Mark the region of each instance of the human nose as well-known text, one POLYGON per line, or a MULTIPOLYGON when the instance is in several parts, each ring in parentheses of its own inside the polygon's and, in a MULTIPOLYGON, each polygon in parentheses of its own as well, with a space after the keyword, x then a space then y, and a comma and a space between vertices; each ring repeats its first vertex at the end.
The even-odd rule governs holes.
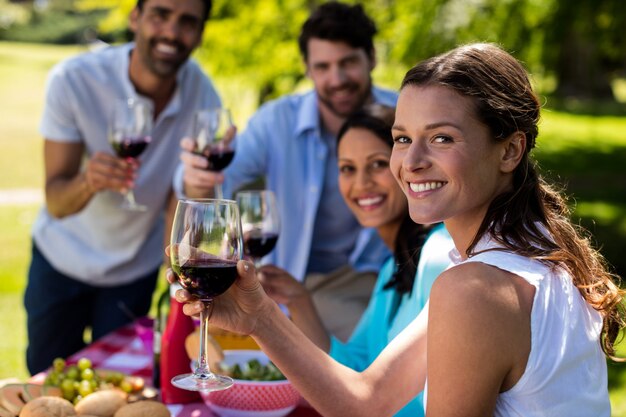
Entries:
POLYGON ((408 148, 405 153, 402 162, 402 167, 404 170, 412 172, 426 168, 429 164, 428 159, 428 148, 422 144, 418 141, 414 141, 408 148))
POLYGON ((174 19, 172 19, 165 22, 162 26, 162 30, 161 32, 162 36, 168 39, 178 39, 180 35, 181 30, 179 22, 174 19))
POLYGON ((371 174, 366 170, 360 170, 356 172, 354 186, 357 191, 366 190, 372 186, 373 182, 371 174))
POLYGON ((346 79, 347 79, 345 69, 338 65, 331 68, 330 75, 330 79, 331 85, 337 86, 342 85, 344 84, 346 79))

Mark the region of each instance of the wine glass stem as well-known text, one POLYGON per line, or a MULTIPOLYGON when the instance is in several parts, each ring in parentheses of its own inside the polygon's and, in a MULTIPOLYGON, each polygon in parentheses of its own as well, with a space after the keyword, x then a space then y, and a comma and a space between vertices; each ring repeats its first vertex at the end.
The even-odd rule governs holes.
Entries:
POLYGON ((216 184, 214 188, 215 196, 216 199, 223 199, 223 195, 222 186, 221 184, 216 184))
POLYGON ((130 206, 132 207, 137 206, 136 199, 135 201, 134 193, 132 189, 129 189, 125 194, 125 198, 126 198, 129 205, 130 206))
POLYGON ((209 359, 207 353, 207 348, 209 341, 208 325, 212 309, 212 301, 204 301, 205 307, 201 312, 200 317, 200 343, 198 363, 195 373, 197 375, 207 377, 211 375, 209 364, 209 359))

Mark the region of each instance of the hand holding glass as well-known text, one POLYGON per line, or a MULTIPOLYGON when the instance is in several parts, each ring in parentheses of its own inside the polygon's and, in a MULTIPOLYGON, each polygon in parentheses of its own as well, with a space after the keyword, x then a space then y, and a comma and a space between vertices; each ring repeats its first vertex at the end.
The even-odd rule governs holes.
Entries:
POLYGON ((207 356, 208 334, 208 325, 213 299, 223 293, 233 284, 237 277, 236 262, 242 258, 243 247, 240 218, 237 205, 234 201, 203 199, 201 200, 182 200, 178 202, 172 229, 170 252, 172 269, 178 276, 180 284, 193 296, 204 302, 205 306, 201 314, 200 331, 200 346, 198 362, 194 372, 177 376, 172 379, 172 384, 178 388, 195 391, 213 391, 225 389, 234 384, 230 377, 213 374, 210 370, 207 356))
MULTIPOLYGON (((196 143, 196 149, 195 153, 206 157, 208 164, 207 170, 218 172, 221 171, 228 166, 234 157, 234 151, 230 146, 232 132, 228 132, 233 126, 231 115, 229 109, 216 107, 197 111, 194 116, 193 129, 192 135, 196 143)), ((215 195, 218 199, 222 198, 221 184, 215 185, 215 195)))
POLYGON ((236 198, 239 207, 243 231, 244 247, 245 254, 253 260, 257 269, 260 265, 261 259, 273 250, 277 242, 280 230, 280 225, 278 209, 275 196, 273 192, 268 190, 253 190, 238 192, 236 198))
MULTIPOLYGON (((153 114, 151 102, 146 101, 133 98, 116 100, 110 121, 109 134, 109 140, 117 156, 121 158, 130 159, 137 159, 151 141, 152 121, 153 114)), ((137 204, 132 190, 128 190, 125 194, 125 198, 122 207, 126 209, 140 211, 145 211, 147 207, 137 204)))

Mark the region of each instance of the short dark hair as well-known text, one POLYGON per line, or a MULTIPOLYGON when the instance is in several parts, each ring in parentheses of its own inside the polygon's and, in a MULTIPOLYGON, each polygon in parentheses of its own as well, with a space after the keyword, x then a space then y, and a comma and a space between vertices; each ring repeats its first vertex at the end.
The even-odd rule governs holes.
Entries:
MULTIPOLYGON (((204 8, 203 19, 206 22, 209 18, 212 7, 212 0, 202 0, 204 4, 204 8)), ((137 9, 141 11, 143 10, 143 6, 146 0, 137 0, 137 4, 136 5, 137 9)))
POLYGON ((311 38, 315 38, 333 41, 342 41, 354 48, 363 48, 371 59, 374 49, 373 38, 377 31, 374 21, 366 15, 361 5, 357 4, 352 6, 334 1, 330 1, 318 7, 304 23, 298 41, 300 51, 305 62, 308 58, 308 42, 311 38))

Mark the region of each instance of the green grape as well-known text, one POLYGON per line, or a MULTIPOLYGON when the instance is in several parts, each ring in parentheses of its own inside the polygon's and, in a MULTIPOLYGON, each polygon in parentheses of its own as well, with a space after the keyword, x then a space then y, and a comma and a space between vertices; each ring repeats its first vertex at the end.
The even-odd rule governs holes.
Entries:
POLYGON ((62 380, 61 387, 62 397, 68 400, 71 401, 75 398, 76 392, 74 388, 74 381, 65 379, 67 380, 62 380))
POLYGON ((74 382, 76 381, 69 379, 63 379, 61 382, 60 387, 61 389, 69 392, 74 390, 74 382))
POLYGON ((83 358, 85 357, 81 358, 80 358, 77 363, 78 369, 82 371, 92 367, 92 361, 87 358, 83 358))
POLYGON ((53 360, 53 369, 58 372, 63 372, 66 364, 65 360, 62 358, 58 357, 53 360))
POLYGON ((66 377, 70 379, 78 380, 80 376, 80 372, 77 366, 76 365, 72 365, 68 367, 66 371, 66 377))
POLYGON ((133 388, 131 382, 125 379, 124 379, 120 382, 119 387, 119 388, 123 390, 124 392, 128 393, 132 392, 133 388))
POLYGON ((119 385, 124 378, 124 374, 120 372, 113 372, 110 376, 110 382, 117 386, 119 386, 119 385))
POLYGON ((51 385, 58 386, 60 381, 59 377, 59 373, 56 371, 51 371, 46 377, 44 384, 47 385, 51 385))
POLYGON ((94 379, 94 372, 92 369, 88 368, 87 368, 83 370, 82 371, 80 375, 81 375, 81 379, 84 380, 90 381, 94 379))
POLYGON ((78 393, 78 394, 84 397, 92 393, 94 390, 89 380, 84 380, 79 384, 78 393))
POLYGON ((75 405, 83 398, 81 395, 77 395, 72 402, 73 402, 74 406, 75 405))

